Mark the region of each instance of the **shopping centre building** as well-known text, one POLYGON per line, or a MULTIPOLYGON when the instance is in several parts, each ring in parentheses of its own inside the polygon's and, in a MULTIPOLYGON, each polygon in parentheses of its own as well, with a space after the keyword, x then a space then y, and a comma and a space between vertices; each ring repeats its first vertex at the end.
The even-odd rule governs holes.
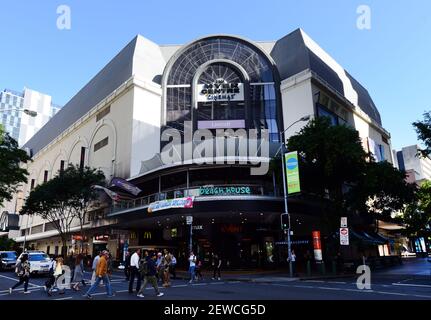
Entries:
MULTIPOLYGON (((204 36, 185 45, 159 45, 141 36, 137 36, 70 100, 57 115, 23 146, 32 155, 33 161, 28 163, 29 181, 11 203, 9 212, 19 211, 23 201, 33 187, 51 178, 70 163, 102 169, 112 190, 121 195, 122 199, 106 197, 104 203, 90 212, 85 226, 88 237, 86 248, 89 255, 106 246, 120 260, 124 247, 170 248, 182 259, 188 250, 190 233, 187 217, 192 217, 193 249, 207 261, 211 252, 220 252, 230 267, 269 266, 284 258, 280 255, 286 247, 280 225, 280 214, 284 212, 283 189, 269 161, 280 151, 280 132, 285 139, 299 131, 307 122, 292 123, 305 116, 328 116, 334 124, 346 124, 358 130, 365 149, 373 153, 376 159, 392 162, 390 135, 382 126, 380 115, 367 90, 300 28, 276 41, 258 42, 231 35, 216 35, 204 36), (229 138, 233 142, 233 149, 227 146, 229 138)), ((20 216, 17 241, 52 254, 60 252, 61 242, 53 225, 37 217, 20 216)), ((319 229, 315 217, 318 211, 312 203, 293 197, 289 199, 294 248, 312 245, 311 231, 319 229)), ((73 251, 76 238, 72 233, 70 247, 73 251)), ((79 232, 77 222, 72 231, 79 232)))

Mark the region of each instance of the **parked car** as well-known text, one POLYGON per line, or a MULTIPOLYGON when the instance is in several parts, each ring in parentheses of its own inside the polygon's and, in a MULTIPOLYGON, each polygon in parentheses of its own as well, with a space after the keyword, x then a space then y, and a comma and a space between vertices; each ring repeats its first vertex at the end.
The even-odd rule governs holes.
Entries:
POLYGON ((0 257, 1 261, 0 268, 1 271, 6 270, 10 270, 14 269, 16 263, 17 257, 17 255, 15 251, 0 251, 0 257))
POLYGON ((43 251, 28 251, 26 252, 21 254, 18 259, 20 259, 21 258, 23 254, 28 254, 30 266, 30 273, 33 274, 46 274, 49 272, 50 264, 50 257, 43 251))

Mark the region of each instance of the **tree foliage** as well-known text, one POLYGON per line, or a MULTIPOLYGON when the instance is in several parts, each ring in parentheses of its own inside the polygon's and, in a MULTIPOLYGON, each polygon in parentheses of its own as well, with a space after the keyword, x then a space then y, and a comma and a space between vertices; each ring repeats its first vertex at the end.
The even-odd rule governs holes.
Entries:
POLYGON ((11 200, 16 192, 19 184, 23 183, 27 183, 27 179, 28 173, 26 169, 21 167, 21 164, 31 160, 25 151, 18 148, 18 142, 13 138, 0 127, 0 203, 6 200, 11 200))
POLYGON ((80 222, 81 236, 86 212, 91 201, 97 197, 97 193, 91 186, 104 183, 104 174, 100 171, 86 167, 82 169, 78 166, 70 165, 63 172, 59 172, 57 176, 43 184, 39 185, 31 191, 20 213, 22 214, 37 215, 52 223, 54 227, 58 232, 63 242, 63 248, 66 247, 67 241, 70 234, 72 224, 76 219, 80 222))
POLYGON ((337 126, 332 125, 327 117, 320 117, 308 123, 297 135, 290 137, 288 144, 288 149, 298 151, 300 171, 301 189, 308 194, 312 194, 321 199, 325 199, 327 204, 322 213, 325 221, 333 231, 339 224, 339 217, 343 215, 356 214, 377 214, 376 218, 389 218, 392 212, 402 209, 405 203, 413 199, 414 188, 405 182, 405 174, 393 167, 390 163, 385 162, 375 163, 371 154, 364 151, 358 132, 354 129, 345 125, 337 126))
POLYGON ((420 152, 423 157, 427 157, 430 156, 431 152, 431 112, 427 112, 423 115, 425 120, 414 122, 413 125, 418 135, 418 139, 422 141, 425 145, 425 149, 420 150, 420 152))
POLYGON ((422 184, 419 188, 416 194, 417 201, 412 203, 408 205, 406 209, 402 215, 400 221, 403 222, 406 228, 402 231, 406 236, 413 237, 426 237, 431 236, 431 182, 427 181, 422 184))

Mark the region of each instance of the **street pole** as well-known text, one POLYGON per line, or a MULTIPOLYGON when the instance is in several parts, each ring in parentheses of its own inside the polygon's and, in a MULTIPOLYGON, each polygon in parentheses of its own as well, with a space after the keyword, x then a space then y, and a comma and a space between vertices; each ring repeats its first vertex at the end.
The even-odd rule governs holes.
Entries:
MULTIPOLYGON (((284 148, 284 142, 282 138, 282 134, 281 131, 279 135, 280 135, 281 149, 281 156, 283 180, 284 200, 285 214, 287 214, 288 218, 287 240, 288 247, 289 269, 289 277, 293 278, 293 268, 291 256, 291 247, 290 230, 291 226, 290 223, 290 215, 288 211, 287 195, 286 178, 287 178, 285 172, 285 164, 284 157, 285 159, 284 148)), ((284 233, 285 231, 282 225, 282 229, 284 233)))
POLYGON ((190 232, 189 247, 189 253, 192 252, 192 224, 190 224, 190 232))

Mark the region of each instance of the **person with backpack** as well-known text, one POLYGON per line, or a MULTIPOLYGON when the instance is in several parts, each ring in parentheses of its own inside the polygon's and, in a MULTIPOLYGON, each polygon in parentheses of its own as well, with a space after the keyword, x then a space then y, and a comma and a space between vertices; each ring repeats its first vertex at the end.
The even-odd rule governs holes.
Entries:
POLYGON ((144 275, 144 280, 143 284, 138 292, 137 297, 141 298, 145 298, 143 293, 148 282, 152 285, 155 290, 157 297, 160 297, 164 295, 164 293, 161 293, 158 288, 156 275, 157 273, 156 263, 156 259, 157 257, 155 253, 152 253, 151 256, 147 256, 145 260, 143 262, 140 268, 141 273, 144 275))
POLYGON ((19 282, 14 285, 13 287, 9 288, 9 294, 12 294, 13 290, 17 288, 19 286, 23 284, 24 284, 24 294, 28 294, 32 292, 28 291, 28 286, 30 274, 30 264, 28 260, 28 254, 23 254, 20 260, 17 262, 15 270, 19 278, 19 282))
POLYGON ((53 285, 54 287, 55 281, 54 272, 56 264, 56 258, 52 256, 49 266, 48 279, 45 283, 45 284, 44 288, 48 295, 49 296, 51 296, 51 289, 53 285))

